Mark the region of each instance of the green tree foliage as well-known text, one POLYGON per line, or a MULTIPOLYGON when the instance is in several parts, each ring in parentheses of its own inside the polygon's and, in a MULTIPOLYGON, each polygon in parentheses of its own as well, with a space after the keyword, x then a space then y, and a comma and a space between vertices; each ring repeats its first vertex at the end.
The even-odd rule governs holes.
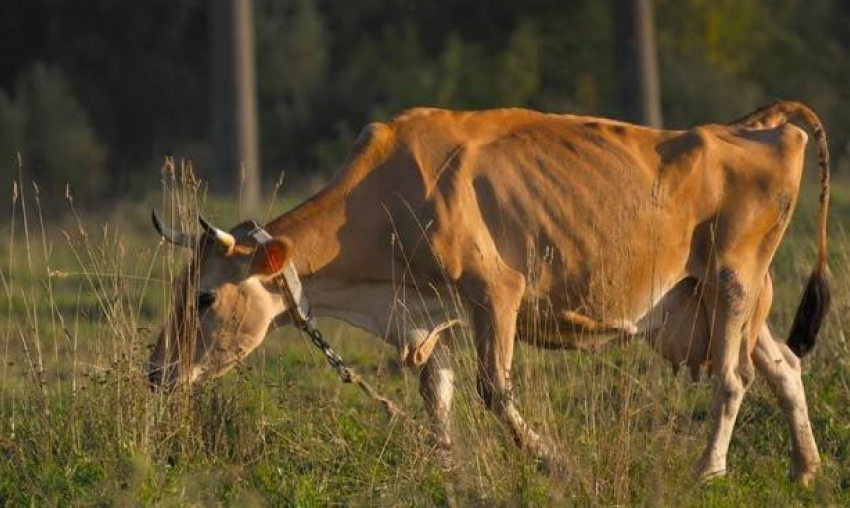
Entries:
POLYGON ((850 88, 850 40, 847 35, 850 24, 850 8, 846 2, 835 0, 727 0, 717 1, 695 0, 656 0, 659 31, 665 120, 672 126, 686 126, 698 122, 720 121, 737 116, 764 103, 778 99, 800 99, 812 106, 826 124, 837 172, 845 174, 850 164, 850 88))
MULTIPOLYGON (((259 0, 255 1, 262 165, 266 178, 273 179, 283 167, 290 173, 329 175, 337 169, 361 127, 373 120, 387 120, 408 107, 431 106, 465 109, 512 106, 617 117, 621 114, 614 56, 611 10, 617 3, 594 0, 496 0, 488 3, 463 0, 360 0, 354 3, 323 0, 259 0)), ((68 87, 89 116, 96 136, 108 149, 109 180, 127 181, 134 172, 153 185, 158 163, 165 155, 204 155, 209 126, 209 101, 206 2, 195 0, 155 0, 139 3, 92 0, 83 4, 46 0, 13 0, 0 3, 0 87, 10 98, 32 61, 42 61, 66 75, 68 87)), ((664 118, 670 127, 684 127, 702 122, 721 122, 738 117, 761 104, 780 98, 796 98, 811 104, 826 122, 837 168, 850 166, 850 5, 845 0, 655 0, 664 118)), ((3 132, 3 147, 23 142, 3 132)), ((206 168, 202 156, 197 162, 202 176, 206 168)))
POLYGON ((101 143, 97 140, 86 113, 72 93, 64 76, 57 70, 41 64, 36 64, 18 78, 13 97, 0 92, 0 153, 0 174, 14 175, 17 171, 19 153, 28 173, 35 173, 46 206, 54 205, 57 199, 64 196, 66 185, 70 183, 75 191, 85 197, 91 197, 106 184, 104 177, 104 150, 101 143))
MULTIPOLYGON (((187 146, 206 142, 209 125, 208 73, 205 0, 147 0, 143 2, 117 2, 113 0, 60 1, 52 0, 2 0, 0 4, 0 91, 14 96, 17 84, 37 61, 64 75, 68 91, 77 99, 89 118, 96 137, 105 147, 107 188, 114 197, 117 191, 138 193, 137 180, 153 187, 158 184, 158 168, 167 154, 188 155, 187 146)), ((44 182, 38 166, 27 164, 34 179, 44 182)), ((74 178, 74 187, 86 185, 74 178)))
POLYGON ((326 41, 328 36, 324 21, 313 2, 309 0, 284 1, 262 0, 257 3, 257 60, 261 131, 264 167, 275 166, 291 160, 289 154, 297 153, 300 147, 315 142, 317 124, 313 116, 313 107, 327 77, 328 53, 326 41))

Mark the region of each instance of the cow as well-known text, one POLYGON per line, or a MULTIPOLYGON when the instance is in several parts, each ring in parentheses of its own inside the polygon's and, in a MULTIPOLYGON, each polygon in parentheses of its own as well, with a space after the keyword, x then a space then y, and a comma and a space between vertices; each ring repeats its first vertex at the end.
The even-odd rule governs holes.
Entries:
POLYGON ((792 440, 791 478, 808 484, 816 475, 820 460, 809 419, 801 376, 800 358, 812 348, 829 304, 826 225, 829 193, 829 161, 824 128, 815 113, 803 103, 782 100, 728 124, 701 125, 687 130, 660 130, 602 118, 509 109, 467 112, 420 108, 407 111, 388 123, 373 123, 364 128, 337 177, 315 196, 262 227, 248 220, 225 232, 202 219, 199 235, 170 230, 154 215, 155 227, 166 240, 196 249, 190 263, 176 283, 177 304, 169 316, 149 360, 149 377, 154 386, 188 383, 221 375, 261 344, 270 325, 298 322, 288 282, 294 276, 303 282, 302 299, 310 303, 313 315, 335 317, 374 333, 397 347, 403 364, 421 367, 420 390, 439 444, 451 446, 450 412, 455 375, 448 354, 447 329, 462 323, 471 329, 477 357, 477 391, 487 407, 503 419, 517 443, 546 465, 558 460, 552 445, 525 422, 511 395, 510 371, 516 339, 546 348, 595 351, 607 345, 644 337, 675 366, 710 372, 716 384, 709 442, 694 468, 701 479, 724 475, 735 417, 756 370, 764 375, 786 417, 792 440), (776 341, 766 322, 774 291, 768 269, 796 206, 808 136, 792 119, 809 125, 817 142, 821 179, 816 260, 786 343, 776 341), (542 318, 553 326, 533 326, 542 318))

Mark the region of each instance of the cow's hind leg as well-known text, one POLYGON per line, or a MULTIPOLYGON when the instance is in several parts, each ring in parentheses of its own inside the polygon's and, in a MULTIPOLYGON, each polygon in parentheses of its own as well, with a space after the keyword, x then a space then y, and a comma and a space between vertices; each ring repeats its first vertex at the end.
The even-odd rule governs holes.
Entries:
POLYGON ((700 478, 708 478, 725 474, 728 449, 738 412, 746 390, 752 382, 754 375, 754 369, 749 353, 749 344, 745 337, 744 328, 750 321, 748 314, 752 308, 752 294, 757 294, 752 285, 746 284, 737 271, 727 266, 722 266, 718 269, 714 300, 715 332, 711 346, 711 358, 716 384, 716 389, 713 405, 713 427, 708 445, 697 465, 697 473, 700 478))
POLYGON ((811 483, 818 470, 820 459, 810 423, 801 375, 800 361, 787 346, 774 340, 766 324, 761 327, 753 355, 756 368, 764 375, 771 389, 777 398, 783 411, 790 430, 792 449, 792 465, 790 473, 792 480, 798 480, 805 484, 811 483))

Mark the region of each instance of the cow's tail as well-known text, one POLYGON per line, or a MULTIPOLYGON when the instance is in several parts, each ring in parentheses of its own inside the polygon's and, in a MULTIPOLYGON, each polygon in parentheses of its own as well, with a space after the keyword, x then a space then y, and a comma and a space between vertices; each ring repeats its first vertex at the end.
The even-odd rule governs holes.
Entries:
POLYGON ((821 182, 818 217, 818 248, 817 259, 796 312, 787 344, 798 357, 802 357, 813 349, 819 331, 830 305, 830 290, 826 276, 827 254, 827 215, 829 200, 829 154, 825 130, 818 116, 805 104, 795 101, 779 101, 760 109, 732 123, 759 129, 772 128, 794 119, 805 122, 811 128, 817 144, 821 182))

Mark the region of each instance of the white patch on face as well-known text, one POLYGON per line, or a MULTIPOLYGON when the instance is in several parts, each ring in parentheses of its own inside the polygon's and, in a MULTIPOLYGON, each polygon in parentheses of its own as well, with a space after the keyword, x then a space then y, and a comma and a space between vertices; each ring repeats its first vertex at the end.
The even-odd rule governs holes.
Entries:
POLYGON ((216 289, 218 296, 215 305, 209 309, 202 319, 203 335, 208 340, 203 344, 204 350, 197 352, 190 378, 193 382, 208 376, 217 377, 223 374, 262 343, 270 324, 275 318, 286 310, 284 299, 279 293, 269 291, 257 277, 251 277, 237 284, 223 284, 216 289))

